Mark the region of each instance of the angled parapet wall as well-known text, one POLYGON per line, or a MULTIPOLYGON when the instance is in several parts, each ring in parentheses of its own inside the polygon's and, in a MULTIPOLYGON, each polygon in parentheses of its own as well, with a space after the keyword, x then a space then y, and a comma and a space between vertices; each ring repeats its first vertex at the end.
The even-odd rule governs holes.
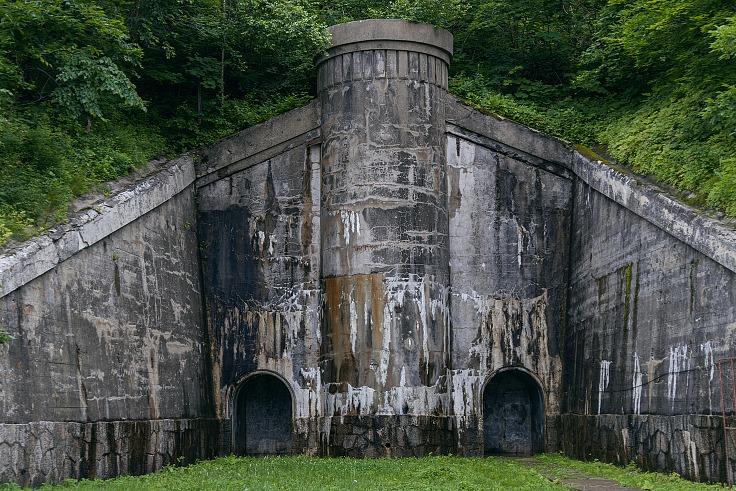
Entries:
POLYGON ((0 256, 0 325, 13 339, 0 349, 0 481, 30 485, 73 477, 102 477, 149 472, 182 458, 189 460, 211 456, 217 445, 208 435, 216 435, 217 423, 211 419, 202 325, 193 189, 194 171, 191 157, 164 163, 154 175, 119 190, 110 199, 103 198, 65 224, 0 256))
POLYGON ((622 463, 633 460, 645 468, 676 471, 694 480, 723 481, 731 479, 736 465, 733 432, 726 431, 727 449, 724 445, 724 423, 734 416, 734 373, 730 368, 734 355, 733 332, 736 326, 736 233, 703 216, 608 169, 587 164, 578 156, 574 164, 588 179, 578 181, 575 191, 574 237, 572 242, 570 328, 566 341, 567 410, 570 414, 563 419, 564 448, 574 456, 595 456, 622 463))
POLYGON ((449 128, 457 127, 493 141, 485 145, 518 158, 534 156, 563 167, 573 177, 569 254, 569 295, 562 325, 562 389, 557 427, 560 447, 569 454, 582 459, 597 458, 624 464, 632 460, 647 469, 675 471, 694 480, 727 481, 734 473, 735 436, 722 426, 732 426, 734 377, 729 367, 735 353, 731 334, 736 326, 736 233, 734 229, 675 200, 661 190, 551 138, 506 120, 488 116, 461 105, 448 107, 449 128))

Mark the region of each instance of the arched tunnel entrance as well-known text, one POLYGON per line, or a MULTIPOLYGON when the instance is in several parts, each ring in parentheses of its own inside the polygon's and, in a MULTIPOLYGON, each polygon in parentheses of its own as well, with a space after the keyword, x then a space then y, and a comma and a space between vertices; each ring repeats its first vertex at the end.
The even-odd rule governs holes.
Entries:
POLYGON ((483 395, 484 455, 497 454, 529 455, 543 451, 544 445, 544 404, 541 390, 535 379, 523 370, 517 369, 508 369, 498 373, 486 384, 483 395))
POLYGON ((292 444, 292 398, 291 393, 285 383, 274 375, 260 373, 250 377, 240 384, 236 391, 234 398, 233 417, 233 452, 239 455, 261 455, 286 454, 290 452, 292 444))

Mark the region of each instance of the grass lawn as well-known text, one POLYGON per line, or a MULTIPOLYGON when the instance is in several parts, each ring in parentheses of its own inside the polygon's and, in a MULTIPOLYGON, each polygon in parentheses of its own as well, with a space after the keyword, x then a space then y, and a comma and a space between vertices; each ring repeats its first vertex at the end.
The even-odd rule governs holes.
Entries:
MULTIPOLYGON (((427 489, 532 490, 554 490, 567 489, 562 483, 550 481, 533 468, 512 459, 502 458, 427 457, 419 459, 360 459, 293 457, 249 458, 231 456, 180 468, 170 467, 152 475, 133 477, 124 477, 103 481, 68 481, 59 486, 46 486, 40 489, 58 489, 64 487, 82 489, 127 490, 280 490, 284 489, 307 490, 420 490, 427 489)), ((564 477, 575 472, 604 477, 618 481, 625 485, 657 490, 712 489, 719 487, 692 483, 670 475, 645 473, 629 468, 624 469, 606 464, 579 462, 556 455, 544 455, 538 457, 546 475, 564 477)))
POLYGON ((624 468, 596 461, 586 462, 570 459, 558 454, 543 454, 535 457, 542 464, 546 475, 562 479, 576 472, 592 476, 601 477, 615 481, 624 486, 638 488, 646 490, 669 491, 691 490, 698 491, 723 489, 727 486, 716 484, 695 483, 684 479, 675 474, 668 474, 652 472, 644 472, 638 469, 632 464, 624 468))

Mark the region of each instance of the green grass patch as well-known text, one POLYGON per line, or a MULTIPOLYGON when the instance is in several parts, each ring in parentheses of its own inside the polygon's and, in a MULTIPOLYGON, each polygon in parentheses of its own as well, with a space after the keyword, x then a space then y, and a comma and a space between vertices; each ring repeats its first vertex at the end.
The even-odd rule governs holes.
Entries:
POLYGON ((562 490, 564 486, 549 481, 534 470, 514 461, 495 458, 470 458, 442 456, 420 458, 384 459, 313 458, 302 456, 258 458, 230 456, 185 467, 168 467, 158 473, 136 477, 124 477, 103 481, 68 481, 60 486, 45 486, 40 489, 58 489, 64 487, 88 490, 98 489, 113 490, 285 490, 289 489, 308 490, 413 490, 438 489, 469 490, 477 489, 492 490, 562 490))
MULTIPOLYGON (((596 461, 586 462, 571 459, 558 454, 543 454, 535 457, 537 464, 531 465, 509 458, 498 457, 476 458, 449 456, 433 456, 421 458, 379 459, 319 458, 300 456, 276 457, 226 457, 182 467, 169 466, 158 472, 144 476, 129 476, 106 480, 68 480, 61 484, 42 486, 42 490, 69 488, 88 490, 280 490, 413 490, 436 489, 469 490, 565 490, 564 480, 584 475, 609 479, 627 487, 664 491, 723 489, 723 485, 696 483, 686 480, 675 474, 644 472, 633 466, 621 467, 596 461)), ((7 490, 16 488, 0 485, 0 489, 7 490)))
POLYGON ((655 491, 706 490, 723 489, 724 485, 697 483, 684 479, 676 474, 669 474, 641 471, 633 463, 625 467, 621 467, 597 461, 585 462, 571 459, 559 454, 544 454, 536 457, 537 460, 545 465, 545 474, 552 477, 562 480, 576 472, 592 476, 606 478, 617 482, 624 486, 655 491))

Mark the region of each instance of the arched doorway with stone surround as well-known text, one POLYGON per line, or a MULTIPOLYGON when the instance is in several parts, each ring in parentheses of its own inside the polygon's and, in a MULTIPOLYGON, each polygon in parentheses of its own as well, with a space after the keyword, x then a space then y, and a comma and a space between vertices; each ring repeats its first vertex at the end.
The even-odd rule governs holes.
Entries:
POLYGON ((544 400, 541 388, 536 379, 524 369, 511 367, 500 370, 490 377, 483 390, 483 419, 484 455, 502 454, 511 455, 530 455, 544 451, 544 400))
POLYGON ((238 384, 233 399, 233 452, 238 455, 281 455, 290 453, 292 448, 293 422, 293 397, 288 385, 281 377, 269 372, 258 372, 248 376, 238 384))

